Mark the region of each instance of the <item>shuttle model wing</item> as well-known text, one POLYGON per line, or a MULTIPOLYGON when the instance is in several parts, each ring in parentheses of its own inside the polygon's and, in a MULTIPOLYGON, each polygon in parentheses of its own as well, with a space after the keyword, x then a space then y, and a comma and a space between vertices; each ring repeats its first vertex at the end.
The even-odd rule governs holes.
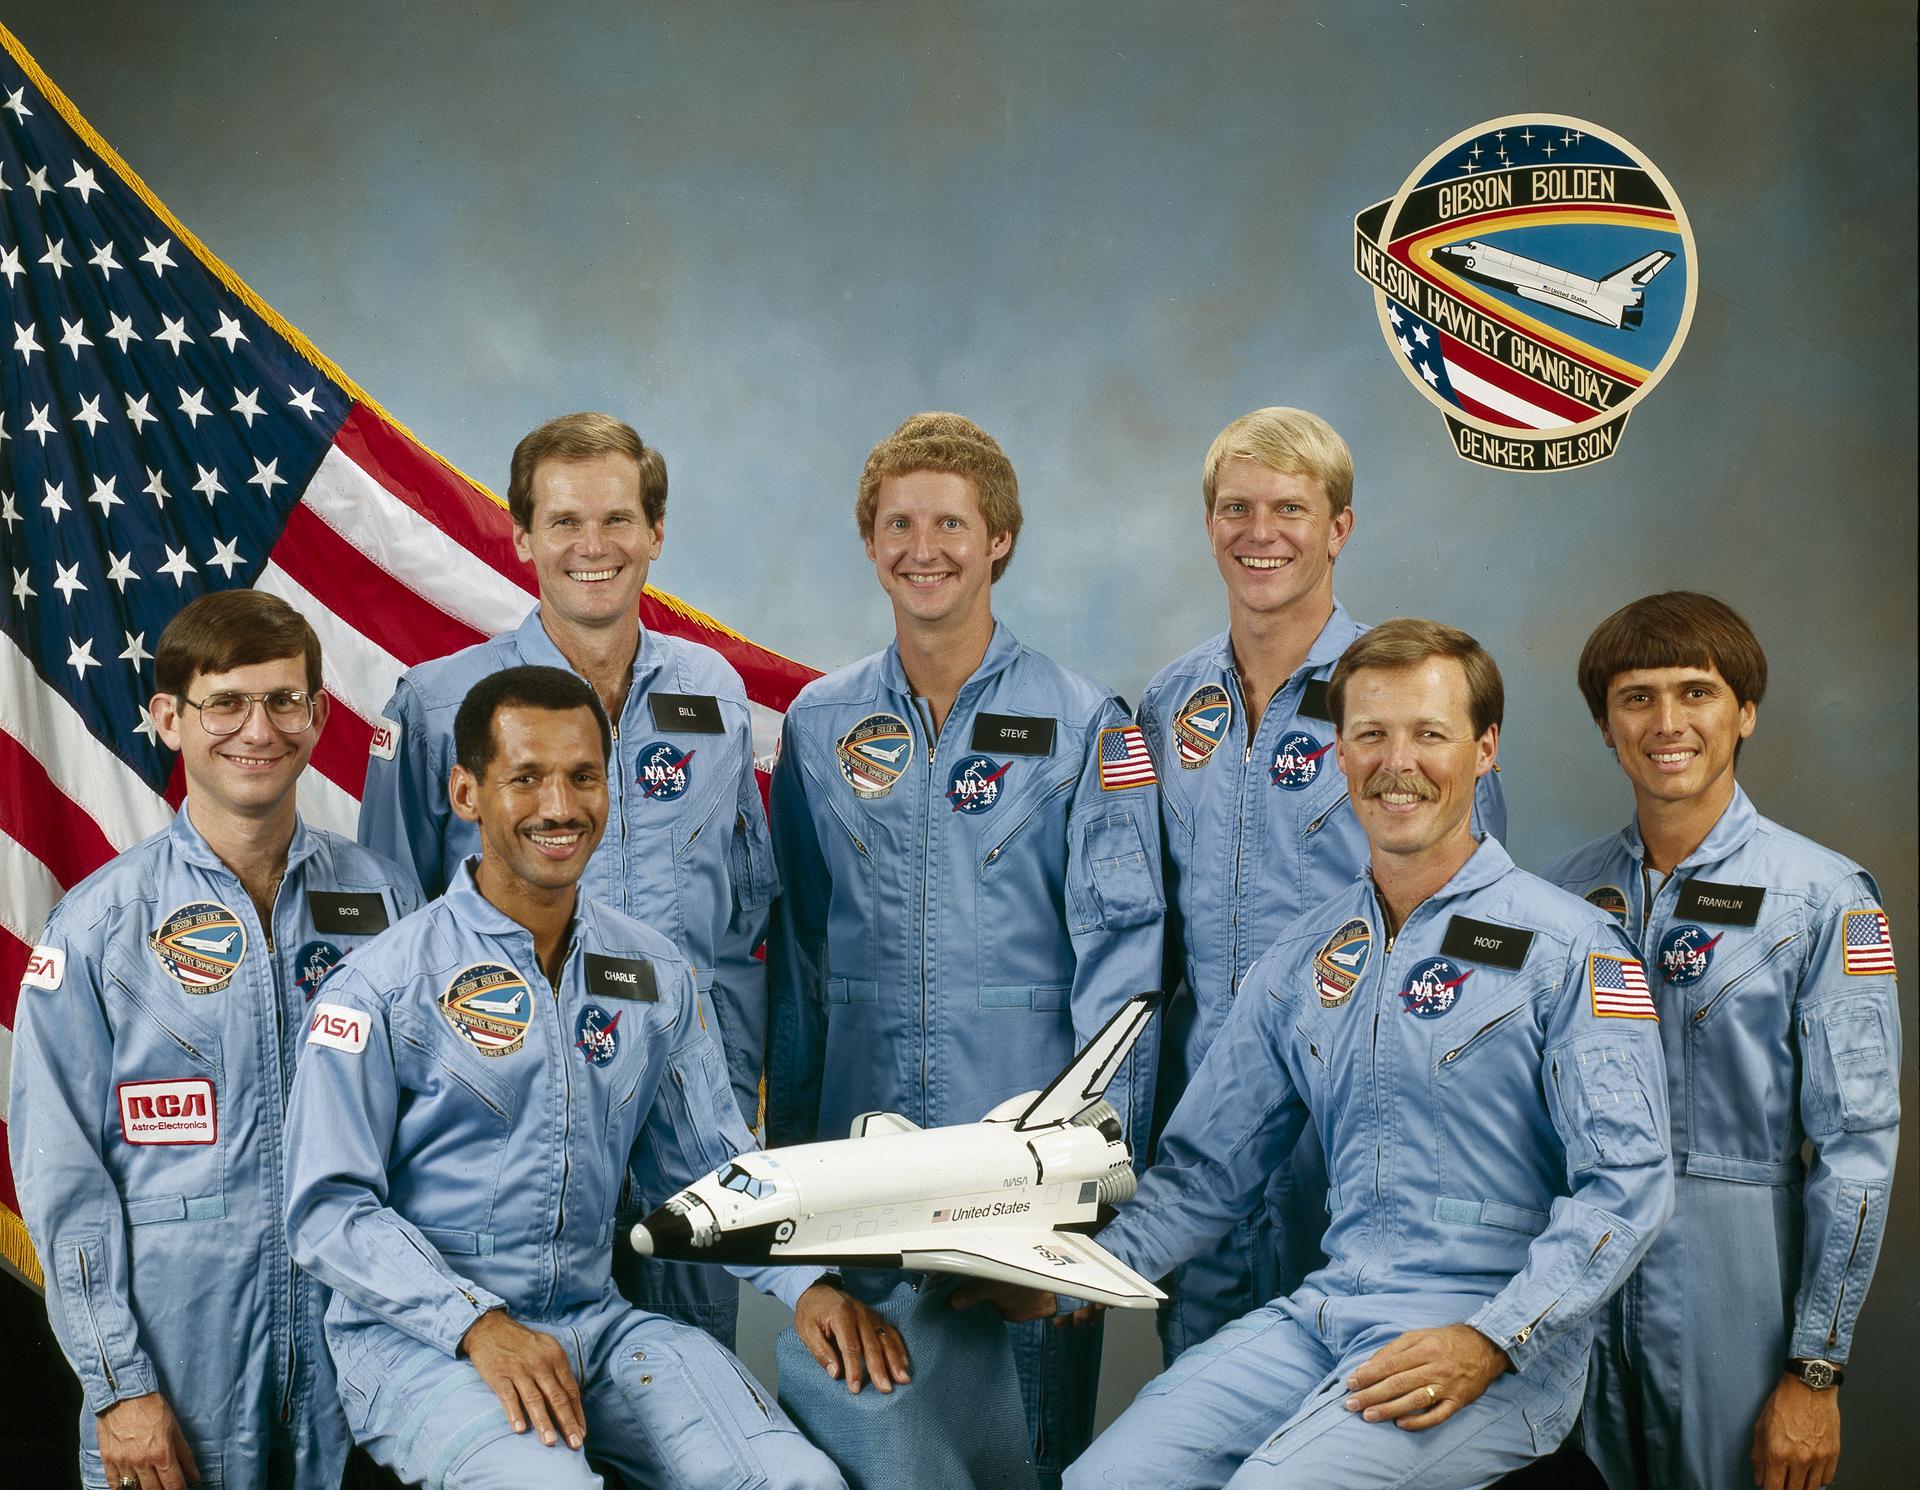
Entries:
POLYGON ((1090 1238, 1077 1232, 1023 1229, 970 1230, 959 1236, 932 1236, 926 1233, 899 1239, 902 1265, 910 1269, 967 1274, 1041 1289, 1117 1307, 1150 1308, 1166 1297, 1157 1287, 1120 1262, 1090 1238))

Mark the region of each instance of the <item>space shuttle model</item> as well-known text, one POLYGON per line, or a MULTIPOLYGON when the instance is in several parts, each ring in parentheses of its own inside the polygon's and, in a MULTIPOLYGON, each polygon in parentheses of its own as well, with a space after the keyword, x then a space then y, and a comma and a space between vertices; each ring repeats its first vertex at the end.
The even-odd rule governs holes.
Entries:
POLYGON ((851 1138, 745 1153, 677 1194, 632 1229, 631 1243, 644 1256, 734 1264, 810 1264, 955 1273, 1016 1283, 1119 1307, 1150 1308, 1165 1295, 1098 1245, 1090 1236, 1108 1209, 1133 1196, 1136 1180, 1119 1116, 1102 1095, 1161 1001, 1154 992, 1132 998, 1048 1087, 1004 1101, 977 1123, 922 1130, 901 1115, 874 1111, 855 1119, 851 1138))
POLYGON ((1673 253, 1658 249, 1596 281, 1554 266, 1472 240, 1435 249, 1432 256, 1456 273, 1580 317, 1616 328, 1637 328, 1643 320, 1644 287, 1674 259, 1673 253))

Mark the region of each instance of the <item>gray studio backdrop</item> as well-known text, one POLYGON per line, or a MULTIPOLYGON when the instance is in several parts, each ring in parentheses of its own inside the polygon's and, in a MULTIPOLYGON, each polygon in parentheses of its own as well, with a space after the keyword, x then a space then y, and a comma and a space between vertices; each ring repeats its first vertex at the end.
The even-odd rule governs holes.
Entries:
MULTIPOLYGON (((1028 525, 996 606, 1020 636, 1134 698, 1155 667, 1224 624, 1198 508, 1199 460, 1217 428, 1250 406, 1294 402, 1331 418, 1356 451, 1356 535, 1338 567, 1341 595, 1358 617, 1431 614, 1475 631, 1502 662, 1511 700, 1502 752, 1516 858, 1529 867, 1623 819, 1627 792, 1579 704, 1570 669, 1588 628, 1626 598, 1661 587, 1704 587, 1746 610, 1770 652, 1774 679, 1742 777, 1763 810, 1859 859, 1878 875, 1910 980, 1915 961, 1915 33, 1911 4, 961 4, 124 4, 14 1, 6 23, 186 224, 431 446, 500 489, 512 443, 540 417, 585 406, 622 412, 667 453, 674 487, 658 582, 765 643, 825 669, 883 644, 889 615, 852 530, 853 484, 867 448, 908 411, 957 408, 999 435, 1022 474, 1028 525), (1662 166, 1692 216, 1702 283, 1690 341, 1609 462, 1570 475, 1504 476, 1462 462, 1383 348, 1368 290, 1351 272, 1350 220, 1455 131, 1521 109, 1583 116, 1621 132, 1662 166)), ((1908 1483, 1915 1437, 1903 1352, 1919 1300, 1911 1133, 1891 1232, 1845 1390, 1847 1484, 1908 1483)), ((1110 1332, 1104 1411, 1117 1412, 1154 1364, 1151 1330, 1129 1317, 1110 1332)), ((769 1373, 776 1309, 749 1312, 745 1353, 769 1373)), ((1915 1020, 1909 995, 1903 1102, 1913 1115, 1915 1020)))

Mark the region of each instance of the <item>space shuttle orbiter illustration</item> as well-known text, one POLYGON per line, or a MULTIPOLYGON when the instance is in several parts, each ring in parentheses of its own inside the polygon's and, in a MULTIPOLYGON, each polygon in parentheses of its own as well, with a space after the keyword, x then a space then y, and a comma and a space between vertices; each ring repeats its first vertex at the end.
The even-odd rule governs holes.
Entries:
POLYGON ((1472 240, 1433 249, 1433 257, 1453 272, 1586 319, 1617 328, 1637 328, 1642 322, 1645 286, 1673 260, 1673 253, 1657 249, 1597 281, 1545 263, 1472 240))
POLYGON ((1159 1005, 1159 993, 1131 998, 1048 1087, 1004 1101, 978 1122, 923 1130, 900 1115, 873 1111, 854 1120, 852 1138, 747 1153, 675 1195, 631 1231, 632 1244, 641 1254, 688 1261, 893 1267, 968 1275, 1023 1284, 1119 1307, 1149 1308, 1165 1296, 1088 1236, 1105 1212, 1134 1195, 1136 1180, 1118 1113, 1102 1094, 1159 1005))

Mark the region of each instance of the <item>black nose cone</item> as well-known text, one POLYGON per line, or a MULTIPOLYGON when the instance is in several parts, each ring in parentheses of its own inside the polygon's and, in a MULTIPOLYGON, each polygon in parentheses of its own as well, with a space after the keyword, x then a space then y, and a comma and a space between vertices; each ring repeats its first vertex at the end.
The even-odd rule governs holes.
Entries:
POLYGON ((679 1209, 663 1207, 648 1215, 643 1224, 652 1242, 652 1255, 663 1258, 684 1260, 693 1257, 692 1227, 686 1215, 679 1209))

